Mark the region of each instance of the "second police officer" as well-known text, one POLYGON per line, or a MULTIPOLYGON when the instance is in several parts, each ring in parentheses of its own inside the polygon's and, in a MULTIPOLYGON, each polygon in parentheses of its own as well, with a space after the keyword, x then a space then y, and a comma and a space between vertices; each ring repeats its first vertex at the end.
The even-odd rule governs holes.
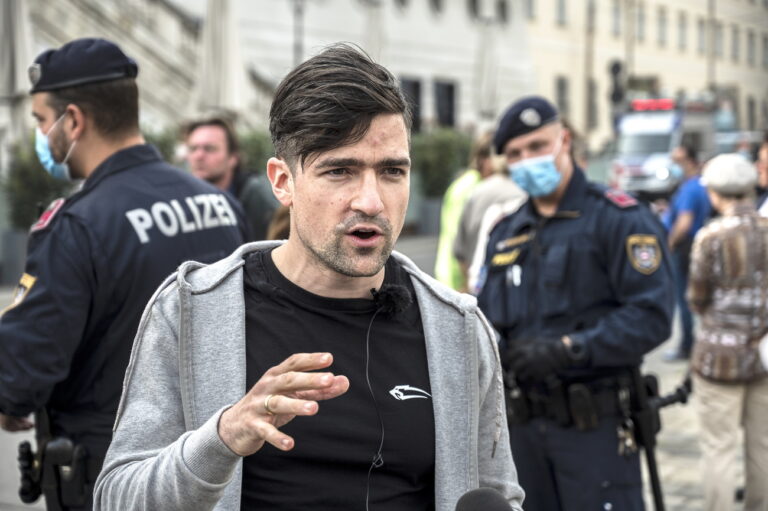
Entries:
POLYGON ((502 337, 502 353, 509 393, 510 439, 522 486, 526 491, 525 510, 643 510, 641 470, 630 418, 631 384, 625 375, 642 363, 643 356, 670 336, 674 292, 662 226, 643 205, 624 193, 589 182, 571 156, 571 133, 563 127, 556 108, 543 98, 534 96, 519 100, 504 113, 494 140, 496 151, 506 157, 513 180, 531 196, 519 210, 499 221, 490 235, 479 302, 482 309, 502 337))
POLYGON ((214 187, 164 163, 156 149, 146 144, 139 130, 137 65, 114 44, 102 39, 80 39, 39 55, 30 69, 33 114, 38 123, 37 152, 43 166, 56 177, 85 180, 80 190, 69 198, 56 200, 31 228, 27 262, 13 301, 0 316, 0 427, 12 431, 31 428, 27 415, 36 411, 38 436, 49 442, 44 452, 41 482, 49 510, 91 508, 92 487, 109 444, 124 374, 142 311, 159 284, 184 260, 212 262, 233 251, 243 240, 242 210, 214 187))

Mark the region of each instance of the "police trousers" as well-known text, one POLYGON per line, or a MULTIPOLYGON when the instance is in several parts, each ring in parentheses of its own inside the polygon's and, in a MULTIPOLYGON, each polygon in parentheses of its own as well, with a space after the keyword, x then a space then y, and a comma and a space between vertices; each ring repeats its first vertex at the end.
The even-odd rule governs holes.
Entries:
POLYGON ((548 418, 535 418, 524 424, 510 424, 510 437, 512 452, 517 469, 519 481, 526 494, 523 505, 524 511, 644 511, 639 453, 623 456, 618 454, 618 417, 602 417, 595 429, 584 431, 560 426, 548 418))

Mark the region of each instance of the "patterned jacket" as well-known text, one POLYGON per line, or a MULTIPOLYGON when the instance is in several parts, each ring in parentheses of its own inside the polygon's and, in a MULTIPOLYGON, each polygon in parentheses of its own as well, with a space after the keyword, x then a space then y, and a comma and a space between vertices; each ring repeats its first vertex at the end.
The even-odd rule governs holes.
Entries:
POLYGON ((740 203, 701 229, 697 234, 693 245, 687 298, 692 310, 701 315, 693 355, 693 367, 702 377, 720 380, 748 380, 766 374, 757 357, 756 343, 768 330, 768 218, 761 217, 751 203, 740 203))

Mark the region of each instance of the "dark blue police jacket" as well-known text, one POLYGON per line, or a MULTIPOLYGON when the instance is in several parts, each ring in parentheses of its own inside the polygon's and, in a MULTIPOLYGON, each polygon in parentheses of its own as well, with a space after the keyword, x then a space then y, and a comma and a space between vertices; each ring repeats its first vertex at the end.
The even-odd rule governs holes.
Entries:
POLYGON ((210 185, 163 162, 154 146, 138 145, 117 152, 104 161, 85 182, 83 188, 69 198, 55 201, 32 228, 25 271, 13 302, 0 317, 0 413, 22 417, 45 406, 50 414, 53 434, 65 434, 88 445, 93 453, 106 450, 120 396, 123 378, 142 311, 158 285, 185 260, 211 262, 226 256, 243 242, 244 221, 240 206, 210 185))
POLYGON ((544 218, 536 212, 533 202, 529 200, 516 212, 502 219, 493 229, 489 239, 484 270, 485 282, 478 298, 482 310, 507 343, 520 342, 537 337, 569 335, 573 340, 582 343, 589 356, 588 374, 596 368, 637 366, 641 363, 643 355, 667 339, 670 334, 674 303, 674 288, 663 228, 647 208, 625 193, 588 182, 580 169, 575 169, 554 218, 544 218))

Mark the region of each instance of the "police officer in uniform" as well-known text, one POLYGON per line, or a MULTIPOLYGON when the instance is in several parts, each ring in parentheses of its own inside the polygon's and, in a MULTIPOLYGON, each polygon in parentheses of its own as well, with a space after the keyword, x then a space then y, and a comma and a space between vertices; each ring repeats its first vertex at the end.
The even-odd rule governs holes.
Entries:
POLYGON ((494 141, 497 152, 506 157, 513 180, 531 196, 518 211, 502 219, 490 234, 479 304, 501 336, 507 387, 511 445, 526 497, 524 509, 537 511, 616 510, 629 511, 643 509, 640 465, 632 417, 633 385, 626 375, 641 364, 644 355, 670 337, 674 292, 662 227, 649 211, 628 194, 588 182, 572 156, 571 134, 563 126, 555 107, 542 97, 525 97, 512 105, 501 119, 494 141))
POLYGON ((156 287, 182 262, 191 259, 210 263, 233 251, 243 240, 243 212, 216 188, 164 163, 156 149, 146 144, 139 131, 137 65, 114 44, 102 39, 80 39, 39 55, 30 69, 33 114, 38 123, 36 149, 42 165, 57 178, 84 180, 81 189, 68 198, 55 200, 31 228, 26 266, 13 301, 0 315, 0 427, 12 432, 33 427, 28 415, 36 412, 38 436, 50 442, 43 453, 43 484, 48 509, 91 509, 92 487, 109 444, 124 374, 141 314, 156 287))

